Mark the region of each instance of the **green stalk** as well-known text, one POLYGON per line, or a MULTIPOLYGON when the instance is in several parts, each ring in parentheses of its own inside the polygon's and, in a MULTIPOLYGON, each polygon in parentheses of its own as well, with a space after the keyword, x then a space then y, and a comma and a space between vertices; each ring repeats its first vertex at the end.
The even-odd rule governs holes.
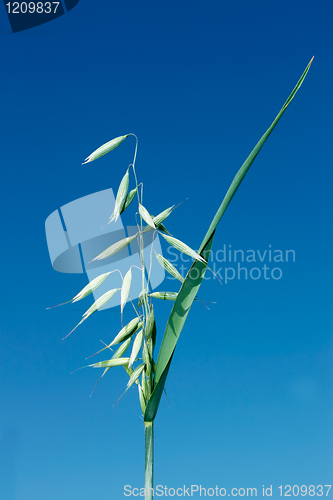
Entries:
MULTIPOLYGON (((143 235, 142 222, 142 218, 140 214, 140 233, 139 240, 140 254, 140 258, 142 269, 142 292, 145 288, 145 270, 144 255, 143 240, 142 233, 143 235)), ((134 155, 132 166, 135 179, 138 201, 138 205, 142 204, 142 198, 143 196, 141 191, 141 198, 140 200, 139 187, 136 174, 135 165, 137 153, 138 145, 138 137, 132 133, 127 135, 132 135, 136 140, 135 150, 134 155)), ((148 303, 146 298, 144 301, 144 306, 146 318, 148 314, 148 303)), ((141 188, 142 190, 142 183, 141 188)))
MULTIPOLYGON (((154 456, 154 436, 153 423, 145 424, 145 500, 153 500, 153 478, 154 456)), ((144 251, 142 219, 140 214, 140 234, 139 238, 140 254, 140 258, 142 269, 142 292, 145 288, 145 272, 144 251)), ((140 199, 139 188, 135 168, 135 163, 137 154, 138 140, 135 134, 129 134, 135 136, 136 142, 134 157, 132 165, 137 190, 138 202, 142 204, 142 191, 141 194, 141 201, 140 199)), ((144 298, 144 305, 145 314, 144 321, 144 326, 146 326, 146 320, 148 316, 149 310, 147 298, 144 298)), ((152 376, 152 372, 150 372, 150 379, 152 376)), ((152 383, 150 383, 151 391, 152 389, 152 383)))
POLYGON ((149 424, 145 424, 145 500, 153 500, 153 476, 154 454, 154 436, 153 423, 149 424))

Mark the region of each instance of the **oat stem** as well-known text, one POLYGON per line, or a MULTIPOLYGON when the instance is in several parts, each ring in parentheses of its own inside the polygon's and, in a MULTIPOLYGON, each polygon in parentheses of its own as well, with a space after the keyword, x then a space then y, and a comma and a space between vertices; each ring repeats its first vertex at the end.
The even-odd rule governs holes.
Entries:
POLYGON ((151 423, 151 425, 145 425, 145 500, 153 500, 153 476, 154 454, 154 428, 153 430, 154 423, 151 423))

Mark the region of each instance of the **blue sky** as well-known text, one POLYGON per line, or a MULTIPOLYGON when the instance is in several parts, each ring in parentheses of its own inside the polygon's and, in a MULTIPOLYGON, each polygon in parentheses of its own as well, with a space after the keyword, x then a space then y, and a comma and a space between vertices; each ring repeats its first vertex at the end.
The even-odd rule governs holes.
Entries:
MULTIPOLYGON (((315 59, 303 86, 260 153, 218 227, 213 249, 271 250, 295 250, 295 261, 275 264, 283 271, 281 279, 261 279, 207 280, 200 290, 201 297, 218 302, 208 311, 195 302, 178 344, 166 386, 170 405, 164 397, 156 421, 155 482, 170 487, 197 484, 208 487, 257 487, 261 497, 262 485, 273 486, 274 496, 279 496, 278 485, 332 485, 332 230, 331 186, 332 180, 332 4, 327 1, 315 2, 218 2, 118 3, 82 1, 67 14, 43 26, 12 34, 4 7, 0 16, 2 113, 0 122, 2 142, 2 254, 1 323, 0 498, 7 500, 85 500, 94 496, 102 500, 123 498, 124 485, 143 486, 143 427, 135 389, 114 406, 128 379, 122 369, 112 370, 89 399, 98 375, 97 370, 72 371, 85 364, 85 358, 100 348, 99 339, 111 340, 120 327, 119 308, 96 313, 65 341, 60 340, 70 331, 90 304, 46 310, 50 306, 70 299, 88 282, 84 275, 56 273, 51 265, 45 238, 45 220, 54 210, 83 196, 110 188, 115 191, 133 155, 134 142, 131 138, 111 154, 84 166, 80 163, 97 147, 116 136, 132 132, 140 138, 136 172, 144 185, 144 203, 155 213, 188 198, 169 219, 171 233, 197 249, 235 173, 279 110, 313 55, 315 59)), ((161 340, 171 305, 165 302, 156 304, 158 336, 161 340)), ((134 209, 123 216, 124 225, 133 225, 134 209)), ((234 266, 215 259, 216 270, 234 266)), ((247 264, 249 269, 264 266, 258 262, 247 264)), ((175 285, 166 280, 161 289, 175 285)))

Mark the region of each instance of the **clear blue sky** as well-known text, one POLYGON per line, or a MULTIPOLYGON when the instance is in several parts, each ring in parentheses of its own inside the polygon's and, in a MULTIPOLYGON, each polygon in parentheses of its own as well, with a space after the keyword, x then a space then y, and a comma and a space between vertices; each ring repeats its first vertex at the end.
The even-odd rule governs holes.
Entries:
MULTIPOLYGON (((221 285, 213 278, 204 283, 200 296, 218 302, 208 311, 195 302, 178 344, 166 386, 170 403, 163 399, 156 421, 156 483, 170 487, 197 484, 207 487, 257 487, 261 497, 262 485, 272 486, 277 499, 280 485, 324 485, 333 483, 332 368, 332 72, 332 4, 328 1, 246 1, 118 2, 81 0, 73 10, 50 23, 13 35, 3 6, 0 17, 1 57, 1 229, 1 322, 0 498, 4 500, 121 500, 124 485, 143 486, 143 428, 136 391, 131 389, 114 408, 127 380, 123 369, 111 369, 92 397, 88 398, 99 374, 96 370, 72 371, 85 364, 85 358, 100 348, 99 338, 112 339, 120 327, 119 309, 96 313, 66 340, 61 341, 91 304, 46 310, 50 306, 70 299, 87 283, 86 276, 56 273, 50 263, 43 224, 50 213, 72 200, 112 187, 115 191, 133 155, 134 140, 129 139, 117 151, 83 167, 81 162, 98 146, 118 135, 134 132, 139 138, 137 172, 144 184, 145 204, 155 213, 188 198, 169 219, 171 233, 197 249, 236 171, 276 115, 312 56, 316 56, 305 82, 252 167, 218 227, 213 249, 272 250, 295 251, 295 261, 276 263, 282 271, 281 279, 235 279, 221 285)), ((169 302, 156 304, 159 340, 163 334, 170 306, 169 302)), ((264 267, 262 262, 247 263, 248 269, 264 267)), ((133 209, 122 220, 131 226, 133 209)), ((236 265, 214 261, 218 269, 236 265)))

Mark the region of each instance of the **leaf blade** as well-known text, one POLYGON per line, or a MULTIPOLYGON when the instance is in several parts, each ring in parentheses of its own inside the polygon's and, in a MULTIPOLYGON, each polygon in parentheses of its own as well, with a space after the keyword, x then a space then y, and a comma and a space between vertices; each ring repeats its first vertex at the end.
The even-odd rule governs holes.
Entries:
MULTIPOLYGON (((198 268, 200 277, 200 267, 205 264, 197 260, 192 265, 184 281, 174 305, 169 318, 163 339, 155 370, 155 386, 151 397, 148 402, 144 416, 144 421, 148 423, 153 421, 156 416, 165 383, 172 359, 175 347, 194 299, 201 284, 203 276, 200 281, 193 279, 192 268, 198 268)), ((199 251, 200 255, 204 254, 206 259, 208 260, 214 237, 217 226, 241 183, 253 162, 277 124, 280 119, 303 82, 310 68, 313 58, 312 58, 303 73, 278 115, 258 142, 237 173, 226 194, 201 244, 199 251)))

